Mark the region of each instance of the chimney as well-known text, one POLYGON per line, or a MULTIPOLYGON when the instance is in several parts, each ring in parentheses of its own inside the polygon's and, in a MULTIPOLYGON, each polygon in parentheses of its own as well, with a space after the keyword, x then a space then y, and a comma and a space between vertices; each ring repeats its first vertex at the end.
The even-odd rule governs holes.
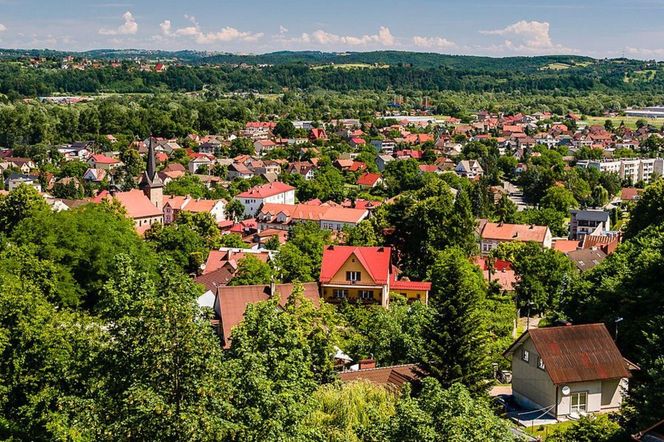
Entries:
POLYGON ((376 368, 376 361, 373 359, 364 359, 359 362, 359 369, 362 370, 368 369, 372 369, 376 368))

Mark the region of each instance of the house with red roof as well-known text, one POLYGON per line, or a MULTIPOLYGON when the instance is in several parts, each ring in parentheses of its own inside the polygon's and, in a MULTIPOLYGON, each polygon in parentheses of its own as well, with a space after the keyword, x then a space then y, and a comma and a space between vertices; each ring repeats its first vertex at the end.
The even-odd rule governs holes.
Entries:
POLYGON ((493 250, 497 248, 500 243, 507 242, 536 242, 544 248, 552 248, 552 235, 550 229, 546 226, 542 226, 519 224, 495 223, 486 222, 482 227, 480 234, 480 243, 482 255, 486 255, 493 250))
POLYGON ((170 195, 165 198, 163 202, 164 223, 167 224, 174 222, 179 212, 184 211, 195 213, 208 213, 213 217, 216 223, 223 222, 226 218, 225 213, 225 209, 227 202, 223 199, 198 199, 187 196, 182 196, 170 195))
POLYGON ((255 217, 262 205, 266 203, 291 204, 295 204, 295 188, 282 182, 277 181, 267 184, 256 186, 248 190, 237 195, 237 199, 242 203, 245 209, 244 217, 255 217))
POLYGON ((260 210, 256 218, 259 223, 260 230, 270 229, 281 230, 288 230, 294 223, 309 222, 313 222, 320 225, 322 228, 336 231, 340 231, 347 226, 355 226, 370 215, 367 209, 350 208, 321 204, 317 205, 311 204, 294 204, 296 205, 285 204, 265 203, 260 210))
POLYGON ((381 185, 383 180, 381 174, 368 172, 363 174, 357 179, 356 184, 361 188, 366 189, 370 189, 381 185))
POLYGON ((362 138, 356 137, 354 137, 350 139, 349 144, 352 146, 350 147, 357 148, 366 145, 366 141, 362 138))
POLYGON ((557 419, 576 419, 588 413, 618 411, 628 386, 628 380, 631 376, 631 372, 639 369, 636 365, 623 358, 613 339, 603 323, 540 328, 527 330, 503 353, 504 357, 511 361, 512 371, 512 395, 518 404, 528 409, 537 409, 539 414, 547 414, 557 419))
POLYGON ((163 213, 161 209, 154 204, 142 190, 137 189, 133 189, 125 192, 115 192, 112 195, 104 191, 95 201, 99 202, 103 199, 115 199, 125 208, 127 217, 131 218, 134 222, 136 228, 141 234, 155 223, 163 223, 163 213))
POLYGON ((309 135, 309 139, 314 142, 320 140, 320 141, 324 141, 328 140, 328 137, 324 128, 312 128, 310 131, 309 135))
POLYGON ((122 163, 119 160, 102 154, 94 154, 89 157, 87 162, 90 168, 97 169, 110 170, 118 166, 122 163))
POLYGON ((397 293, 403 296, 410 302, 418 301, 428 303, 428 296, 431 286, 431 282, 418 282, 405 279, 399 279, 399 271, 391 262, 391 247, 362 247, 329 245, 323 251, 320 278, 321 294, 326 301, 332 303, 338 303, 345 300, 367 304, 379 304, 385 307, 389 305, 390 293, 397 293))

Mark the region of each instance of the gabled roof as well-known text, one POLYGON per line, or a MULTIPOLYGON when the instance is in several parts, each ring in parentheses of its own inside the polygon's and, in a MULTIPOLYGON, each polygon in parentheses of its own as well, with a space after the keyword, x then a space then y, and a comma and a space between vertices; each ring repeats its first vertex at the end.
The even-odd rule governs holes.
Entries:
POLYGON ((415 381, 420 379, 420 369, 414 364, 409 364, 405 365, 401 365, 366 369, 355 371, 340 372, 339 377, 342 382, 349 382, 363 380, 383 386, 391 386, 400 389, 405 383, 415 381))
POLYGON ((605 222, 609 221, 610 213, 600 209, 596 210, 586 209, 588 210, 571 210, 570 213, 575 216, 577 220, 583 220, 599 222, 605 222))
POLYGON ((336 274, 339 270, 351 257, 355 257, 371 277, 376 284, 383 285, 388 283, 390 268, 391 247, 365 247, 343 246, 326 246, 323 252, 320 277, 320 282, 325 283, 330 281, 336 274))
POLYGON ((602 262, 607 256, 607 254, 601 250, 597 249, 582 249, 569 252, 567 255, 574 263, 580 271, 585 271, 589 270, 593 268, 602 262))
POLYGON ((381 174, 377 173, 366 172, 357 179, 356 183, 357 185, 366 186, 374 186, 381 178, 381 174))
POLYGON ((548 230, 547 226, 524 225, 520 224, 494 223, 486 223, 481 232, 482 239, 487 239, 505 241, 521 241, 525 242, 532 241, 540 243, 543 243, 546 237, 548 230))
POLYGON ((139 218, 162 216, 162 211, 151 203, 150 199, 140 190, 136 189, 131 190, 126 192, 118 192, 113 195, 113 198, 118 200, 126 210, 128 216, 134 219, 139 218))
POLYGON ((101 154, 95 154, 90 157, 90 160, 97 164, 118 164, 120 161, 114 158, 101 154))
MULTIPOLYGON (((223 332, 224 342, 224 348, 230 347, 230 339, 232 329, 241 322, 248 305, 268 300, 273 295, 271 285, 250 285, 248 286, 222 286, 217 288, 216 308, 220 319, 223 332)), ((304 297, 312 301, 315 307, 320 306, 320 301, 318 287, 317 283, 302 283, 304 297)), ((277 284, 274 288, 274 295, 279 294, 279 306, 284 307, 295 286, 294 284, 277 284)))
POLYGON ((283 193, 289 191, 295 190, 295 188, 289 185, 282 182, 277 181, 272 183, 256 186, 248 190, 237 195, 238 198, 265 198, 283 193))
POLYGON ((592 324, 578 325, 532 329, 524 333, 503 355, 511 355, 515 350, 525 339, 530 338, 545 365, 545 369, 554 384, 559 385, 578 382, 627 378, 631 376, 628 369, 629 365, 620 353, 604 324, 592 324))

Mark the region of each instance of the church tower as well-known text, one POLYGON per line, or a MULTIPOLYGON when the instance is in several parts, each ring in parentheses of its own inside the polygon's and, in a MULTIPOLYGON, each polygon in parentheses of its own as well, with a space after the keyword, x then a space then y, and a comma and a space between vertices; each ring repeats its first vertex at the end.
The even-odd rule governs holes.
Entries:
POLYGON ((149 139, 149 145, 147 159, 147 168, 143 175, 139 184, 139 187, 154 205, 160 209, 163 207, 163 188, 164 186, 162 181, 159 177, 156 170, 156 161, 152 135, 149 139))

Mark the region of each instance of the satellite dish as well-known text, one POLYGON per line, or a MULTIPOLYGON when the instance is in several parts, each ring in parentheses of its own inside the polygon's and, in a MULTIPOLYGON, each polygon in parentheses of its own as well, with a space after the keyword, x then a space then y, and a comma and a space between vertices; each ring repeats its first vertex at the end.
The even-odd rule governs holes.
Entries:
POLYGON ((563 386, 562 389, 562 393, 564 396, 568 396, 570 394, 571 390, 569 386, 563 386))

